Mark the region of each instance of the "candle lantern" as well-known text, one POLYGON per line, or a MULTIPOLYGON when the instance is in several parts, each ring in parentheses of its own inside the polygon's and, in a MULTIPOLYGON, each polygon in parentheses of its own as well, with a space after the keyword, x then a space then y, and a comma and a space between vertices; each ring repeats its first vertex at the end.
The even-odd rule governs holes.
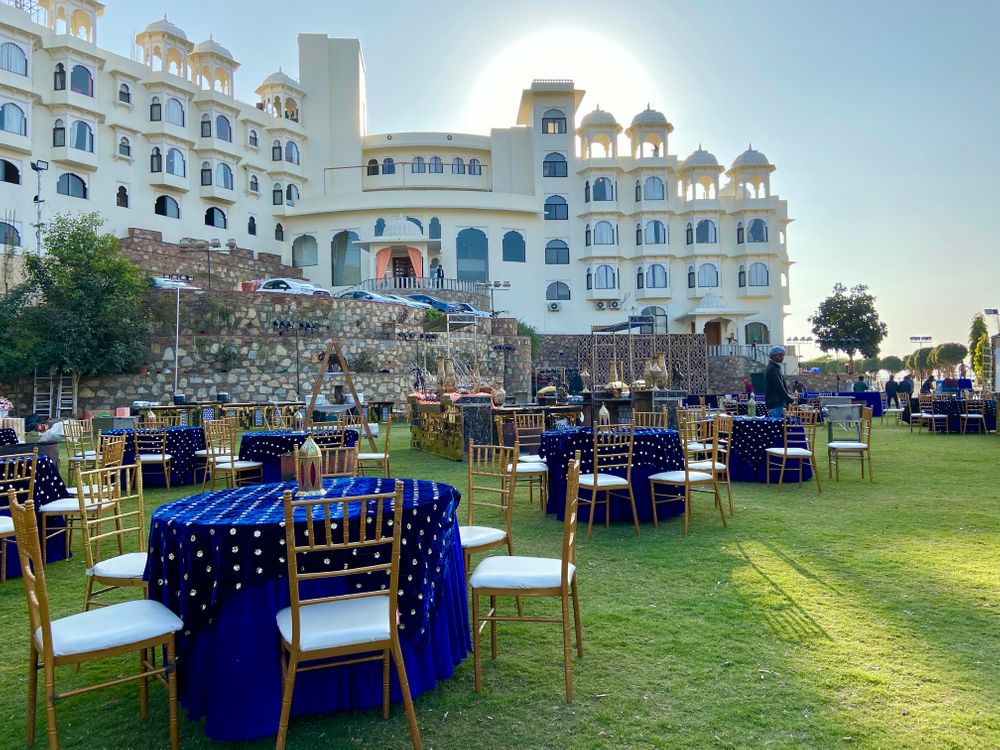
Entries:
POLYGON ((322 464, 323 458, 322 451, 309 434, 301 447, 296 452, 296 474, 299 486, 297 495, 306 497, 319 496, 323 495, 322 472, 322 464))

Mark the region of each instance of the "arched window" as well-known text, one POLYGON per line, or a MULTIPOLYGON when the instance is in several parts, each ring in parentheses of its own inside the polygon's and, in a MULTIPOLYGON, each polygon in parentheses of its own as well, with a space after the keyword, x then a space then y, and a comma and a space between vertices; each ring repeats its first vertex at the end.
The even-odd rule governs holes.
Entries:
POLYGON ((227 221, 225 213, 220 209, 216 207, 209 207, 205 213, 205 225, 208 226, 223 229, 227 228, 227 221))
POLYGON ((652 220, 646 223, 645 230, 645 241, 647 245, 652 244, 667 244, 667 229, 663 222, 659 220, 652 220))
POLYGON ((132 154, 130 140, 126 137, 121 137, 119 141, 118 147, 118 151, 119 155, 124 157, 131 158, 132 154))
POLYGON ((665 188, 663 180, 655 176, 651 176, 646 179, 644 186, 644 200, 663 200, 665 197, 665 188))
POLYGON ((71 91, 87 96, 92 97, 94 92, 93 77, 89 69, 81 65, 76 65, 71 69, 70 80, 71 91))
POLYGON ((428 173, 443 173, 443 162, 441 158, 437 156, 434 156, 430 158, 428 165, 428 173))
POLYGON ((206 161, 202 163, 200 171, 200 184, 203 186, 212 186, 212 168, 210 162, 206 161))
POLYGON ((643 289, 645 285, 645 274, 642 266, 638 266, 636 270, 636 278, 635 282, 636 286, 636 289, 643 289))
POLYGON ((382 217, 376 220, 374 228, 374 237, 383 236, 385 228, 386 222, 382 217))
POLYGON ((21 239, 20 234, 16 227, 11 223, 0 221, 0 247, 21 247, 21 239))
POLYGON ((247 231, 249 235, 253 236, 257 236, 257 227, 256 220, 254 216, 250 216, 248 219, 247 231))
POLYGON ((666 268, 663 264, 656 263, 651 265, 647 272, 647 286, 651 288, 666 288, 668 285, 668 276, 666 268))
POLYGON ((172 97, 167 99, 165 118, 167 122, 181 127, 185 127, 185 110, 183 104, 177 99, 172 97))
POLYGON ((545 263, 550 265, 563 264, 569 264, 570 260, 569 255, 569 248, 566 242, 562 240, 556 239, 548 242, 545 249, 545 263))
POLYGON ((71 197, 86 199, 88 195, 87 185, 82 178, 72 173, 64 173, 59 178, 57 184, 57 193, 63 195, 71 197))
POLYGON ((249 146, 255 148, 259 148, 259 137, 257 131, 254 129, 250 129, 248 139, 249 146))
POLYGON ((284 189, 280 183, 274 183, 272 190, 272 204, 278 206, 283 205, 284 201, 284 189))
POLYGON ((149 111, 149 117, 150 121, 162 121, 162 106, 159 97, 154 96, 151 100, 149 111))
POLYGON ((271 155, 272 161, 280 162, 283 158, 283 153, 282 146, 280 140, 274 140, 272 144, 271 155))
POLYGON ((472 228, 460 230, 456 239, 456 249, 457 279, 462 280, 485 282, 489 280, 488 243, 486 235, 482 230, 472 228))
POLYGON ((426 163, 423 157, 417 156, 412 159, 411 165, 411 173, 426 173, 426 163))
POLYGON ((66 86, 66 73, 64 64, 58 63, 55 67, 53 77, 53 86, 54 90, 59 91, 65 90, 66 86))
POLYGON ((129 204, 129 200, 128 189, 124 186, 118 186, 116 193, 116 206, 121 207, 128 208, 129 204))
POLYGON ((124 83, 120 85, 118 95, 118 101, 127 104, 131 104, 131 94, 130 89, 128 85, 124 83))
POLYGON ((377 159, 370 159, 367 163, 367 176, 377 176, 379 173, 379 163, 377 159))
POLYGON ((454 157, 452 163, 452 174, 465 174, 466 170, 464 160, 460 157, 454 157))
POLYGON ((284 240, 284 231, 283 227, 281 223, 276 223, 274 233, 274 238, 276 241, 283 242, 284 240))
POLYGON ((687 245, 693 244, 694 236, 693 226, 690 222, 686 224, 685 236, 687 245))
POLYGON ((584 197, 585 203, 589 203, 591 199, 591 187, 588 179, 585 183, 584 197))
POLYGON ((22 48, 12 42, 5 42, 0 45, 0 69, 24 76, 28 76, 28 63, 26 54, 22 48))
POLYGON ((585 246, 589 247, 592 243, 592 231, 591 226, 588 222, 585 227, 585 246))
POLYGON ((251 175, 249 179, 249 188, 250 192, 255 193, 259 193, 259 178, 255 175, 251 175))
POLYGON ((770 344, 769 328, 766 324, 759 322, 750 322, 745 327, 745 336, 747 345, 760 344, 770 344))
POLYGON ((12 184, 21 184, 21 180, 20 169, 13 163, 5 159, 0 159, 0 182, 4 182, 12 184))
POLYGON ((468 174, 478 176, 482 174, 482 168, 480 160, 475 158, 471 158, 468 163, 468 174))
POLYGON ((563 111, 556 109, 548 109, 542 116, 542 132, 546 134, 565 134, 567 131, 567 118, 563 111))
POLYGON ((745 233, 743 221, 739 221, 737 225, 737 244, 743 244, 745 240, 745 233))
POLYGON ((636 246, 642 246, 643 235, 641 223, 637 223, 635 229, 635 242, 636 246))
POLYGON ((738 269, 738 287, 742 288, 746 287, 747 278, 746 269, 744 265, 740 265, 738 269))
POLYGON ((436 217, 432 217, 429 223, 428 232, 428 239, 432 239, 441 240, 441 225, 439 219, 436 217))
POLYGON ((162 160, 163 159, 161 151, 159 147, 153 147, 150 156, 150 171, 153 173, 157 173, 162 172, 163 165, 162 160))
POLYGON ((215 184, 225 189, 234 190, 234 176, 232 168, 224 162, 221 162, 216 165, 215 174, 215 184))
POLYGON ((642 195, 641 187, 640 185, 640 181, 636 179, 635 186, 635 191, 634 198, 635 202, 640 202, 642 195))
POLYGON ((216 138, 228 142, 232 142, 232 126, 230 120, 225 116, 220 114, 216 116, 215 121, 216 138))
POLYGON ((200 129, 200 133, 201 137, 211 137, 212 131, 211 119, 209 114, 203 114, 201 118, 200 129))
POLYGON ((704 219, 698 222, 695 235, 696 243, 701 244, 713 244, 717 242, 717 235, 716 226, 714 222, 708 219, 704 219))
POLYGON ((509 231, 504 234, 502 242, 502 260, 509 262, 525 262, 525 241, 523 236, 520 232, 514 231, 509 231))
POLYGON ((0 105, 0 130, 23 136, 27 134, 27 120, 24 111, 16 104, 9 102, 0 105))
POLYGON ((181 177, 186 177, 186 160, 184 155, 178 148, 170 148, 167 153, 166 164, 166 171, 171 174, 181 177))
POLYGON ((593 243, 596 245, 615 245, 615 231, 613 225, 607 221, 600 221, 595 224, 594 228, 593 243))
POLYGON ((699 266, 698 273, 698 286, 710 288, 718 287, 719 283, 718 269, 714 264, 706 263, 699 266))
POLYGON ((359 237, 354 231, 341 231, 334 236, 331 242, 332 272, 333 286, 340 286, 360 284, 362 272, 362 249, 358 243, 359 237))
POLYGON ((668 321, 667 314, 664 308, 657 306, 651 306, 642 309, 639 314, 643 317, 650 317, 654 320, 651 327, 643 325, 640 333, 649 334, 666 334, 668 331, 668 321))
POLYGON ((695 288, 696 283, 696 278, 694 268, 694 266, 689 266, 687 272, 687 285, 689 289, 695 288))
POLYGON ((750 264, 749 273, 749 285, 753 287, 764 287, 769 286, 769 274, 768 267, 763 262, 755 262, 750 264))
POLYGON ((595 201, 610 201, 614 199, 614 190, 612 181, 606 177, 598 177, 593 184, 592 199, 595 201))
POLYGON ((407 216, 406 220, 415 225, 420 231, 421 235, 423 234, 423 225, 421 220, 415 217, 407 216))
POLYGON ((293 240, 292 251, 292 265, 295 267, 306 267, 318 265, 318 244, 314 236, 308 235, 302 235, 293 240))
POLYGON ((542 177, 566 177, 568 174, 568 167, 566 157, 562 154, 553 152, 548 154, 544 157, 542 177))
POLYGON ((77 120, 72 123, 70 145, 74 148, 93 153, 94 151, 94 134, 92 129, 89 124, 83 121, 77 120))
POLYGON ((383 158, 382 167, 382 174, 388 175, 389 174, 395 174, 395 166, 394 159, 390 157, 383 158))
POLYGON ((758 218, 751 221, 749 225, 747 239, 749 243, 767 243, 767 226, 765 221, 758 218))
POLYGON ((593 276, 592 269, 588 266, 586 273, 586 289, 591 291, 593 283, 593 276))
POLYGON ((594 278, 594 289, 612 289, 616 288, 616 277, 615 270, 612 266, 605 264, 597 266, 594 278))
POLYGON ((286 188, 286 204, 289 206, 295 206, 300 197, 300 192, 298 187, 294 183, 289 183, 286 188))
POLYGON ((544 205, 544 220, 568 220, 568 205, 566 200, 563 196, 554 195, 547 198, 544 205))
POLYGON ((570 288, 566 283, 558 281, 548 284, 546 291, 546 300, 559 301, 571 299, 570 288))

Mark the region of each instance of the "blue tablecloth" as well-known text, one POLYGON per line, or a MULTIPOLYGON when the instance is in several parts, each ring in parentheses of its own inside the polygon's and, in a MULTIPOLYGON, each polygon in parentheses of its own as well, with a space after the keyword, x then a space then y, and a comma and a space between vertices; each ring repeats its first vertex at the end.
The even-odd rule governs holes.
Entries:
POLYGON ((0 428, 0 446, 17 445, 19 442, 16 432, 13 428, 0 428))
MULTIPOLYGON (((163 602, 185 621, 178 639, 178 658, 185 666, 180 672, 180 699, 193 721, 205 716, 205 734, 216 740, 244 740, 271 736, 277 731, 281 693, 279 638, 274 616, 289 602, 281 494, 286 489, 295 489, 295 483, 280 483, 203 494, 166 504, 152 514, 147 572, 150 598, 163 602)), ((404 480, 405 527, 402 531, 399 632, 409 681, 414 697, 450 677, 471 649, 465 577, 456 513, 461 493, 448 485, 423 480, 404 480)), ((370 663, 302 673, 297 676, 292 715, 344 709, 366 708, 381 704, 381 664, 370 663)), ((361 478, 324 481, 329 495, 343 496, 392 491, 394 479, 361 478)), ((393 677, 393 701, 401 700, 393 677)), ((385 578, 379 575, 370 586, 384 585, 385 578)))
MULTIPOLYGON (((652 507, 650 495, 649 476, 658 472, 683 468, 683 456, 679 436, 676 430, 641 428, 635 430, 631 483, 639 521, 652 521, 652 507)), ((545 459, 548 466, 548 493, 547 512, 555 515, 561 520, 564 514, 568 465, 577 450, 581 452, 581 473, 591 473, 593 469, 593 429, 588 426, 546 431, 541 437, 539 455, 545 459)), ((612 521, 632 521, 630 504, 626 495, 614 493, 611 502, 612 521)), ((661 505, 656 512, 660 518, 683 513, 683 502, 661 505)), ((604 506, 599 504, 595 511, 595 524, 604 522, 604 506)), ((581 523, 589 521, 589 507, 581 508, 580 517, 581 523)), ((613 472, 624 477, 626 473, 622 470, 613 472)))
MULTIPOLYGON (((54 462, 47 455, 38 455, 33 498, 37 512, 42 504, 70 496, 54 462)), ((47 563, 65 559, 65 540, 62 534, 49 539, 45 547, 45 557, 47 563)), ((7 552, 7 577, 19 577, 21 572, 16 542, 9 542, 7 552)), ((49 531, 64 527, 64 523, 59 519, 49 519, 49 531)), ((12 460, 32 460, 10 457, 0 457, 0 463, 12 460)), ((10 516, 5 500, 1 514, 10 516)), ((7 486, 0 484, 0 491, 6 492, 7 486)), ((41 520, 40 515, 38 519, 39 533, 41 530, 41 520)), ((13 483, 16 490, 19 483, 13 483)))
MULTIPOLYGON (((960 414, 965 412, 967 408, 967 399, 946 399, 948 400, 938 399, 933 402, 934 413, 947 414, 948 428, 949 433, 961 434, 960 414)), ((996 400, 983 400, 984 409, 983 409, 987 431, 996 431, 997 425, 996 400)), ((919 400, 915 397, 908 403, 903 403, 904 412, 901 418, 909 424, 911 411, 919 410, 919 400)), ((981 423, 976 420, 969 420, 967 434, 981 431, 981 423)))
MULTIPOLYGON (((281 481, 281 455, 292 452, 295 446, 301 446, 307 435, 307 431, 275 430, 247 433, 242 436, 239 454, 239 460, 256 461, 263 463, 263 483, 273 483, 281 481)), ((357 430, 347 429, 345 435, 345 445, 354 445, 359 436, 357 430)))
POLYGON ((873 410, 873 417, 881 417, 883 413, 882 400, 884 394, 880 391, 875 390, 873 391, 856 392, 850 391, 828 392, 819 393, 817 392, 807 392, 802 395, 806 398, 821 398, 825 395, 848 397, 855 401, 863 402, 873 410))
MULTIPOLYGON (((170 427, 168 428, 158 428, 167 430, 166 451, 172 457, 170 467, 171 486, 194 484, 195 479, 195 470, 197 463, 195 452, 205 449, 204 429, 200 427, 170 427)), ((159 464, 149 464, 143 469, 143 486, 165 486, 162 468, 159 464)), ((123 462, 126 466, 135 463, 135 444, 132 438, 133 430, 129 429, 103 430, 103 434, 120 435, 128 435, 123 462)))
MULTIPOLYGON (((767 472, 766 447, 782 447, 784 443, 783 420, 769 417, 750 418, 746 417, 734 417, 728 465, 731 481, 767 482, 767 472)), ((785 481, 797 480, 800 460, 790 458, 786 464, 785 481)), ((780 467, 771 469, 771 481, 777 484, 780 474, 780 467)), ((810 479, 813 472, 806 466, 803 471, 803 480, 810 479)))

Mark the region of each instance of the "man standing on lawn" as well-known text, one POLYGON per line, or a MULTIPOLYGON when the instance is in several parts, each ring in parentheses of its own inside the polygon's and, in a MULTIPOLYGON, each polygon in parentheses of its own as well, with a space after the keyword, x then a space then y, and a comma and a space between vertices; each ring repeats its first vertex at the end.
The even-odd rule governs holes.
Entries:
POLYGON ((785 348, 778 346, 773 346, 769 352, 769 362, 765 371, 765 404, 769 416, 779 418, 783 417, 786 406, 794 401, 793 397, 788 392, 780 365, 783 361, 785 354, 785 348))

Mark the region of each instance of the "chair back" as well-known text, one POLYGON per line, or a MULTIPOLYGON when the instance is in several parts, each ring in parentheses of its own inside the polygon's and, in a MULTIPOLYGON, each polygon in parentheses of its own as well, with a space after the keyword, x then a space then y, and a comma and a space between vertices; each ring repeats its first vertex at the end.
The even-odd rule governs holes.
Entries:
POLYGON ((468 480, 467 519, 468 525, 475 525, 474 519, 476 508, 492 508, 500 510, 504 518, 504 526, 509 536, 511 532, 515 465, 516 459, 515 448, 497 445, 477 445, 470 439, 468 454, 468 480))
POLYGON ((722 410, 727 414, 736 416, 739 415, 739 401, 730 398, 722 399, 721 406, 722 410))
POLYGON ((162 455, 166 453, 166 443, 167 435, 166 428, 137 428, 133 433, 136 455, 162 455))
POLYGON ((345 446, 345 430, 342 426, 332 427, 319 427, 313 426, 309 431, 309 433, 320 448, 338 448, 345 446))
MULTIPOLYGON (((507 422, 511 421, 510 417, 501 415, 494 417, 496 432, 496 444, 506 447, 507 443, 504 432, 504 427, 507 422)), ((515 443, 516 441, 516 427, 515 429, 515 443)))
POLYGON ((91 568, 102 560, 132 551, 145 552, 146 540, 142 473, 137 464, 124 467, 111 467, 79 472, 77 476, 77 495, 81 514, 87 567, 91 568))
POLYGON ((657 412, 650 412, 632 411, 632 423, 634 428, 652 428, 667 429, 669 425, 669 414, 665 409, 657 412))
POLYGON ((334 601, 388 595, 390 627, 393 633, 396 627, 400 539, 403 515, 403 483, 397 480, 393 492, 346 497, 294 497, 291 491, 285 491, 283 497, 288 571, 291 605, 292 637, 293 649, 299 646, 301 611, 308 606, 334 601), (315 588, 307 587, 312 595, 304 595, 301 584, 306 581, 327 580, 334 584, 342 579, 342 590, 351 593, 318 595, 315 588), (387 577, 387 590, 371 585, 371 575, 381 573, 387 577), (342 552, 343 565, 330 565, 323 561, 342 552), (367 591, 360 591, 350 584, 366 582, 367 591), (356 514, 356 521, 350 517, 352 508, 356 514))
POLYGON ((31 637, 40 630, 42 635, 42 650, 47 660, 51 660, 53 652, 51 626, 51 618, 44 571, 44 557, 42 552, 34 501, 29 498, 25 503, 21 503, 12 489, 6 493, 14 528, 21 570, 21 575, 26 595, 31 637))
POLYGON ((127 438, 126 434, 118 435, 113 435, 101 433, 98 437, 98 458, 97 462, 99 467, 107 468, 118 467, 122 466, 127 438))
POLYGON ((537 454, 541 445, 541 437, 545 430, 545 417, 543 413, 534 414, 530 413, 526 414, 516 413, 514 419, 515 439, 521 451, 531 454, 537 454))
POLYGON ((859 441, 869 446, 871 445, 871 439, 873 419, 873 408, 866 406, 861 408, 861 413, 859 427, 859 441))
POLYGON ((704 406, 689 406, 685 407, 678 407, 676 411, 678 425, 686 421, 697 421, 705 418, 706 414, 706 410, 704 406))
POLYGON ((931 395, 918 395, 917 399, 919 407, 921 413, 933 413, 934 397, 931 395))
POLYGON ((974 414, 983 415, 985 410, 984 403, 982 400, 976 399, 970 399, 965 402, 964 412, 967 414, 974 414))
POLYGON ((392 417, 391 412, 387 417, 384 428, 384 452, 387 457, 390 451, 390 438, 392 423, 392 417))
MULTIPOLYGON (((358 466, 358 444, 352 446, 340 446, 327 448, 319 445, 321 455, 321 478, 353 478, 357 476, 358 466)), ((299 446, 294 447, 294 457, 295 465, 299 466, 299 446)))
POLYGON ((35 476, 38 462, 38 452, 36 447, 31 453, 16 454, 0 457, 0 504, 5 503, 8 493, 12 492, 23 503, 33 499, 34 493, 35 476))
POLYGON ((203 427, 205 436, 205 447, 208 459, 218 459, 230 455, 235 455, 235 434, 229 421, 222 419, 204 421, 203 427))
POLYGON ((812 452, 814 449, 817 426, 816 415, 811 413, 805 415, 804 419, 799 416, 787 413, 784 420, 783 427, 784 447, 786 451, 790 448, 802 448, 812 452))
POLYGON ((712 460, 721 463, 728 465, 728 458, 732 439, 734 420, 732 415, 728 413, 716 413, 713 427, 714 429, 713 449, 714 455, 712 460))
POLYGON ((86 452, 94 450, 92 438, 92 429, 88 434, 87 424, 84 420, 66 419, 63 423, 64 434, 70 456, 84 456, 86 452))
POLYGON ((594 466, 593 473, 596 474, 614 469, 626 469, 628 477, 630 475, 632 460, 634 429, 629 425, 595 425, 594 430, 594 466))
POLYGON ((581 460, 581 451, 576 451, 568 466, 566 496, 564 512, 561 563, 561 580, 563 586, 567 586, 569 582, 569 575, 568 566, 576 563, 576 548, 579 496, 579 480, 581 460))

